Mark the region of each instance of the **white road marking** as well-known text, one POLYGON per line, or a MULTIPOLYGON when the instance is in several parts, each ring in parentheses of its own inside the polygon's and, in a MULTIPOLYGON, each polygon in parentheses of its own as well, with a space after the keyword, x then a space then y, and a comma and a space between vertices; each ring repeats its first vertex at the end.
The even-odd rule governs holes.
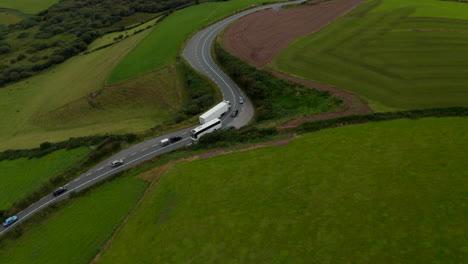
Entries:
POLYGON ((77 178, 73 181, 75 182, 81 179, 79 178, 81 177, 77 178))
POLYGON ((130 154, 130 156, 132 156, 138 153, 135 153, 137 152, 130 154))

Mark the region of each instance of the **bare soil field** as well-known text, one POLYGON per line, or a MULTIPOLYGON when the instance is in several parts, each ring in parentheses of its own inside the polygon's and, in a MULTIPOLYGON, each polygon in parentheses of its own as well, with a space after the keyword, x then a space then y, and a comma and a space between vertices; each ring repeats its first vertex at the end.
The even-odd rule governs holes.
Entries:
POLYGON ((325 2, 318 4, 311 4, 307 6, 281 10, 269 10, 258 12, 242 18, 227 29, 224 35, 224 47, 233 54, 241 58, 258 67, 262 67, 269 63, 274 57, 292 41, 301 36, 313 33, 319 30, 351 10, 365 0, 335 0, 330 2, 325 2))

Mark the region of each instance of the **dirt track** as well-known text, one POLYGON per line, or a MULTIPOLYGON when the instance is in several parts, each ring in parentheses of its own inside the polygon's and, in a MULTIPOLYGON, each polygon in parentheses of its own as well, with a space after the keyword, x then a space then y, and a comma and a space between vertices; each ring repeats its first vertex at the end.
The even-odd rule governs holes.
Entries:
POLYGON ((351 10, 365 0, 335 0, 333 1, 301 7, 282 10, 271 10, 263 11, 244 17, 228 28, 224 36, 224 47, 230 52, 259 67, 263 67, 267 64, 283 49, 293 40, 301 36, 315 32, 351 10))

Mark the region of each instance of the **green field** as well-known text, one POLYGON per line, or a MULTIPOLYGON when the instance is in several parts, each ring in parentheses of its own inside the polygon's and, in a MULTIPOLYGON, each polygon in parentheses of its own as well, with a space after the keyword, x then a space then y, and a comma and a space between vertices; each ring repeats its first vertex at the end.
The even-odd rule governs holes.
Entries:
POLYGON ((468 258, 466 225, 468 206, 466 188, 468 181, 467 153, 468 143, 468 118, 431 118, 418 120, 403 120, 350 126, 306 134, 284 146, 255 149, 177 165, 162 177, 139 206, 98 263, 353 263, 462 263, 468 258))
POLYGON ((297 39, 278 55, 270 65, 274 69, 304 78, 330 84, 338 88, 356 93, 366 99, 375 110, 396 109, 409 109, 456 106, 468 106, 468 90, 466 86, 468 79, 468 4, 434 0, 417 0, 413 1, 395 0, 369 0, 345 16, 339 19, 319 32, 297 39))
POLYGON ((213 2, 205 3, 180 10, 172 14, 161 22, 145 39, 122 60, 112 72, 108 80, 110 84, 120 82, 158 68, 175 63, 175 58, 180 50, 183 43, 192 33, 206 25, 240 9, 245 8, 253 4, 258 4, 266 1, 264 0, 231 0, 226 2, 213 2))
POLYGON ((46 9, 52 5, 60 1, 58 0, 0 0, 0 8, 6 8, 15 9, 25 13, 31 14, 35 14, 46 9))
POLYGON ((147 74, 118 85, 104 88, 105 80, 115 65, 144 37, 146 33, 140 33, 106 49, 100 50, 87 55, 77 56, 43 73, 25 80, 0 89, 0 119, 3 124, 0 128, 0 150, 36 147, 44 141, 55 142, 78 136, 92 135, 100 133, 121 133, 142 131, 170 119, 170 113, 181 104, 183 94, 174 68, 168 67, 147 74))
POLYGON ((20 158, 12 161, 8 160, 0 161, 0 169, 1 173, 0 182, 0 209, 8 209, 15 201, 19 200, 39 188, 51 178, 58 175, 85 158, 85 157, 90 151, 86 146, 71 150, 60 150, 43 157, 35 159, 20 158))
POLYGON ((143 30, 147 29, 147 28, 152 26, 156 23, 159 18, 154 19, 129 30, 114 32, 107 34, 99 38, 94 41, 88 46, 88 50, 91 51, 103 46, 108 45, 117 41, 116 39, 120 36, 124 37, 128 37, 134 34, 135 34, 136 31, 143 30))
POLYGON ((23 19, 22 18, 14 14, 6 12, 0 12, 0 23, 1 25, 5 25, 14 24, 19 22, 23 19))
POLYGON ((6 241, 6 245, 0 249, 0 263, 17 264, 52 264, 56 263, 79 264, 88 264, 95 256, 106 241, 127 215, 146 189, 148 183, 134 177, 125 177, 106 184, 93 191, 88 195, 77 199, 49 215, 30 228, 19 239, 6 241))

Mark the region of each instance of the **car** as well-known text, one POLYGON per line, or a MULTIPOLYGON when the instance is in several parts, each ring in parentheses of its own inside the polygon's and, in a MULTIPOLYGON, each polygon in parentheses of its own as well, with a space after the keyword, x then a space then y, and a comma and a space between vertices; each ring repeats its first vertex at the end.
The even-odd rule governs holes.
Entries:
POLYGON ((54 197, 58 196, 63 193, 67 191, 67 188, 62 186, 63 187, 60 187, 54 190, 52 194, 54 195, 52 196, 56 196, 54 197))
POLYGON ((231 117, 233 117, 233 118, 237 116, 239 111, 236 109, 231 112, 231 117))
POLYGON ((11 225, 17 221, 18 219, 18 218, 15 214, 15 216, 10 217, 6 219, 3 223, 3 226, 6 227, 10 226, 11 225))
POLYGON ((174 143, 179 141, 183 139, 182 138, 181 136, 173 136, 175 137, 171 137, 170 140, 171 143, 174 143))
POLYGON ((244 103, 244 99, 243 96, 239 96, 239 104, 243 104, 244 103))
POLYGON ((123 160, 121 159, 117 160, 116 160, 111 163, 111 167, 114 168, 115 168, 124 164, 123 160))

